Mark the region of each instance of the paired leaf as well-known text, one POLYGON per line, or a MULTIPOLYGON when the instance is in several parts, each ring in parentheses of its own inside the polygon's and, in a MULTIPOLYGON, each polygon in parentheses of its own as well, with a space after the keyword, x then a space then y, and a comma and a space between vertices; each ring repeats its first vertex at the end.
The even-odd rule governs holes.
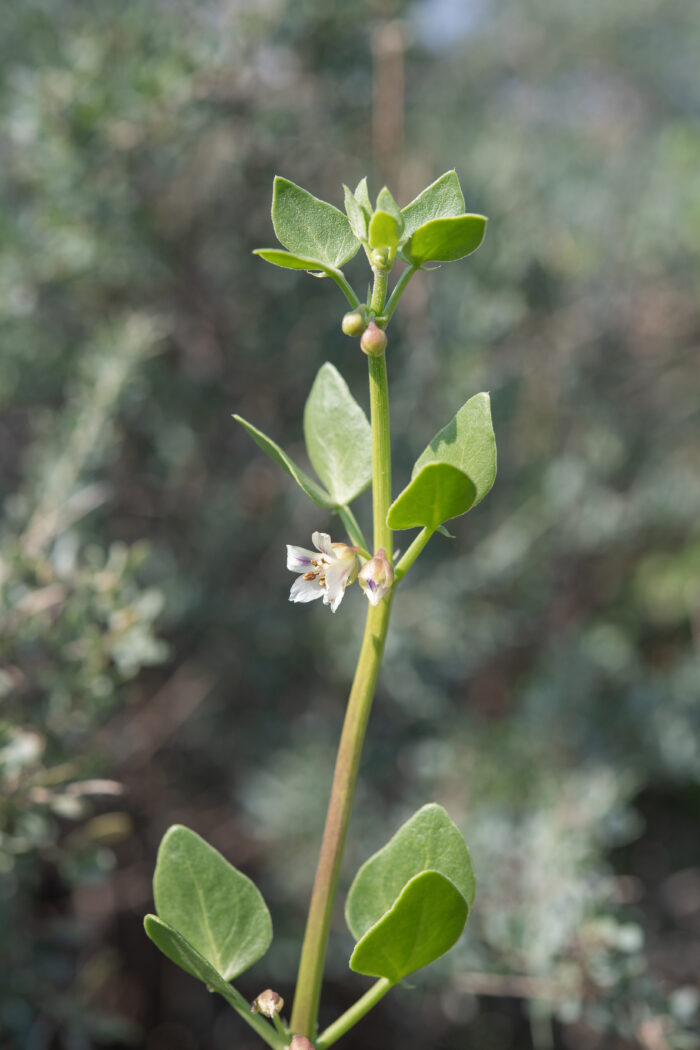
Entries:
POLYGON ((436 529, 444 522, 465 513, 482 500, 494 483, 497 465, 496 446, 491 417, 489 395, 482 392, 469 399, 448 425, 438 432, 414 464, 411 481, 390 507, 386 523, 395 530, 421 526, 436 529))
POLYGON ((438 432, 416 461, 411 475, 415 477, 426 464, 433 462, 448 463, 466 473, 476 486, 477 494, 474 504, 480 502, 492 487, 496 476, 497 464, 496 444, 491 415, 489 394, 482 392, 469 399, 446 426, 438 432))
POLYGON ((278 239, 294 256, 304 260, 312 260, 317 266, 339 268, 356 254, 361 244, 352 230, 348 219, 341 211, 330 204, 319 199, 289 180, 276 175, 273 190, 272 215, 273 226, 278 239))
POLYGON ((318 260, 301 257, 280 249, 256 249, 252 253, 277 266, 292 269, 309 271, 320 270, 326 273, 330 268, 322 264, 318 260))
POLYGON ((348 187, 345 185, 343 186, 345 197, 345 210, 352 230, 355 236, 361 241, 366 241, 368 236, 368 224, 369 214, 361 205, 348 187))
MULTIPOLYGON (((182 825, 175 825, 167 831, 160 845, 153 883, 154 896, 158 917, 174 930, 227 981, 246 970, 265 954, 272 938, 272 924, 266 904, 252 881, 227 862, 223 856, 194 832, 182 825)), ((163 940, 165 935, 159 930, 159 935, 163 940)))
POLYGON ((444 522, 467 512, 474 504, 477 494, 476 486, 464 472, 448 464, 436 462, 425 465, 392 504, 388 510, 387 523, 390 528, 397 530, 419 527, 426 527, 434 531, 444 522))
POLYGON ((372 249, 378 249, 387 248, 392 251, 396 249, 400 240, 400 224, 396 217, 386 212, 379 210, 372 215, 369 226, 369 244, 372 249))
POLYGON ((362 209, 366 212, 367 216, 371 215, 373 210, 368 190, 367 177, 364 177, 358 184, 354 193, 355 198, 362 209))
POLYGON ((465 202, 456 171, 452 170, 444 174, 424 190, 408 205, 402 211, 405 227, 405 235, 410 236, 420 226, 436 218, 463 216, 465 209, 465 202))
POLYGON ((395 983, 438 958, 451 948, 461 935, 468 915, 468 906, 463 896, 449 879, 435 871, 425 871, 410 880, 392 907, 357 943, 350 960, 350 967, 356 972, 375 977, 384 977, 395 983))
POLYGON ((335 505, 346 505, 358 496, 370 483, 372 474, 371 453, 371 428, 364 412, 352 395, 344 379, 333 365, 327 362, 318 371, 304 410, 304 432, 309 458, 319 477, 330 493, 335 505))
POLYGON ((231 989, 229 985, 207 959, 202 955, 170 925, 155 915, 148 914, 144 920, 144 929, 149 938, 165 956, 190 975, 202 981, 208 986, 228 998, 231 989))
POLYGON ((408 882, 422 872, 429 870, 437 872, 449 879, 459 891, 469 907, 473 905, 475 890, 475 880, 469 852, 462 835, 443 807, 433 803, 424 806, 402 825, 389 842, 362 865, 354 879, 347 898, 345 910, 346 922, 355 939, 359 940, 391 908, 408 882))
POLYGON ((461 215, 453 218, 436 218, 418 227, 406 243, 403 250, 405 255, 413 265, 417 266, 429 261, 449 262, 458 260, 472 253, 483 241, 487 219, 482 215, 461 215))
POLYGON ((299 485, 309 498, 319 506, 325 509, 334 509, 336 504, 332 496, 312 479, 271 439, 239 415, 234 414, 233 418, 244 427, 256 443, 267 455, 287 472, 299 485))

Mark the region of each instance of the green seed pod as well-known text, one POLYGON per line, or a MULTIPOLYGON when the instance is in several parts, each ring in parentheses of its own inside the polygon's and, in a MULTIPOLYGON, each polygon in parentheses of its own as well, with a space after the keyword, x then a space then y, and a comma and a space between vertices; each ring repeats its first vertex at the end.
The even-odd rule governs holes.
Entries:
POLYGON ((369 356, 380 356, 384 353, 387 343, 386 333, 373 322, 370 322, 362 336, 360 345, 363 352, 369 356))
POLYGON ((371 251, 370 256, 370 262, 373 268, 381 270, 387 270, 390 266, 390 254, 388 249, 382 249, 378 248, 371 251))
POLYGON ((365 318, 361 310, 355 310, 345 314, 342 320, 342 330, 347 336, 358 337, 364 332, 367 326, 365 318))

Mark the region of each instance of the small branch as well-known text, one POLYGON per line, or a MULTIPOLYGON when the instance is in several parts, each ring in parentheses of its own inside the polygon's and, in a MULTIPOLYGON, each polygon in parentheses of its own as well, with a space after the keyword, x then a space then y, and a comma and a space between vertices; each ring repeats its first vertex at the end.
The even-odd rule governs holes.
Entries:
POLYGON ((259 1015, 251 1012, 250 1005, 234 987, 229 985, 230 994, 220 993, 233 1008, 256 1032, 264 1042, 274 1050, 287 1050, 288 1041, 286 1037, 283 1037, 259 1015))
POLYGON ((413 266, 409 266, 403 273, 397 283, 392 292, 381 319, 382 323, 382 327, 385 327, 393 314, 410 280, 419 267, 413 266))
POLYGON ((380 978, 360 999, 334 1022, 323 1031, 316 1041, 316 1050, 326 1050, 368 1013, 395 985, 386 978, 380 978))
POLYGON ((395 570, 395 583, 398 583, 414 563, 434 533, 434 530, 424 527, 421 531, 414 539, 398 563, 395 570))

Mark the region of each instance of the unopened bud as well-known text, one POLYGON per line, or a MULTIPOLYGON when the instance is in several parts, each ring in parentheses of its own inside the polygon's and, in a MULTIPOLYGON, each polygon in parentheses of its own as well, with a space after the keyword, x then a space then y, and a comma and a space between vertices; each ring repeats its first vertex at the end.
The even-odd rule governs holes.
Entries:
POLYGON ((394 581, 394 568, 388 559, 384 548, 380 548, 374 556, 364 564, 359 573, 359 583, 371 605, 376 606, 390 590, 394 581))
POLYGON ((372 320, 367 327, 361 338, 361 348, 364 353, 370 356, 380 356, 385 350, 387 343, 387 338, 385 332, 378 327, 376 323, 372 320))
POLYGON ((301 1035, 294 1035, 290 1044, 289 1045, 288 1050, 315 1050, 309 1039, 301 1035))
POLYGON ((353 337, 358 337, 364 332, 367 326, 365 318, 361 310, 355 310, 345 314, 342 320, 342 331, 347 335, 353 337))
POLYGON ((370 262, 372 267, 376 269, 385 270, 390 267, 390 253, 388 249, 377 248, 372 250, 370 254, 370 262))
POLYGON ((271 1019, 279 1015, 284 1005, 284 1000, 280 995, 271 989, 267 989, 261 993, 253 1002, 250 1009, 254 1013, 259 1013, 266 1017, 271 1019))

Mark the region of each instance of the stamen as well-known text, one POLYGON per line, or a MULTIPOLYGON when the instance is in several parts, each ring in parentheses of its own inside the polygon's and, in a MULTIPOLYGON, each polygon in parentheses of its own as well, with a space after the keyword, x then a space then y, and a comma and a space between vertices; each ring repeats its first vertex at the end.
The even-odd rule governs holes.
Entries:
POLYGON ((317 571, 309 571, 303 574, 303 579, 308 581, 315 579, 317 575, 317 571))

